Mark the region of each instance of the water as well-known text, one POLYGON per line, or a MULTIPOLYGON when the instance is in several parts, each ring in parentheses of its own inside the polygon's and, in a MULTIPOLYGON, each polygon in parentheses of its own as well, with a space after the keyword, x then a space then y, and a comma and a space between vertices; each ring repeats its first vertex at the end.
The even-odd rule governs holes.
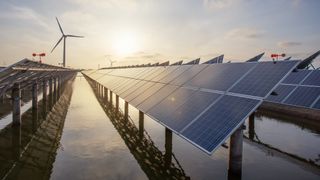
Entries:
MULTIPOLYGON (((20 158, 15 158, 11 155, 20 153, 12 150, 16 147, 3 144, 11 144, 11 135, 4 136, 3 134, 15 134, 7 132, 13 131, 9 126, 0 132, 0 160, 1 178, 5 174, 8 179, 49 179, 161 179, 167 179, 171 178, 182 179, 228 179, 228 165, 229 149, 221 147, 211 156, 209 156, 181 138, 172 133, 172 143, 170 143, 170 133, 166 138, 165 128, 145 115, 144 122, 144 131, 139 130, 139 112, 133 107, 129 106, 129 115, 132 120, 126 120, 122 113, 117 113, 98 98, 88 83, 84 78, 76 78, 72 88, 59 99, 49 116, 45 119, 35 133, 30 130, 26 133, 22 130, 20 146, 28 146, 20 158), (71 98, 70 105, 67 100, 71 98), (174 156, 170 154, 171 149, 174 156), (44 154, 43 149, 47 149, 44 154)), ((267 115, 257 113, 255 119, 255 131, 256 135, 252 141, 248 138, 244 138, 243 161, 243 170, 242 179, 320 179, 320 170, 317 158, 320 152, 320 139, 318 130, 306 127, 302 127, 297 124, 267 115), (311 159, 313 164, 305 161, 311 159)), ((120 109, 124 109, 124 102, 120 99, 120 109)), ((248 122, 247 127, 244 135, 248 137, 248 122)))

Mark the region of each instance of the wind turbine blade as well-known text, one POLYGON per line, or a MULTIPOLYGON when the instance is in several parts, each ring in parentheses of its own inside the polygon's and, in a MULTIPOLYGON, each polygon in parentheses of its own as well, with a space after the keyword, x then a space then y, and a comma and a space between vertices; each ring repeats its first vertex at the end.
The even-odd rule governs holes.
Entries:
POLYGON ((56 20, 60 29, 61 32, 64 36, 64 33, 61 26, 57 17, 56 16, 56 20))
POLYGON ((62 40, 64 36, 62 36, 59 40, 51 51, 52 54, 53 51, 61 41, 62 40))
POLYGON ((65 35, 68 37, 73 37, 80 38, 84 38, 84 36, 80 36, 72 35, 65 35))

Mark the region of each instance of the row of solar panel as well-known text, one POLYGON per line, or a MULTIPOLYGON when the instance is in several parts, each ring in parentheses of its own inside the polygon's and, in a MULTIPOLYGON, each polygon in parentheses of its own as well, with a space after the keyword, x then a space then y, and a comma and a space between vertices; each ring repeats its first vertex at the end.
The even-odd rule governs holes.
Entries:
POLYGON ((303 85, 320 86, 320 70, 301 70, 299 71, 290 73, 286 79, 281 83, 284 84, 291 84, 296 85, 300 84, 303 85))
POLYGON ((274 65, 272 62, 254 63, 236 63, 205 65, 194 65, 163 67, 134 68, 128 69, 113 69, 85 72, 90 78, 97 81, 131 104, 177 133, 208 153, 212 152, 239 126, 240 126, 250 113, 256 109, 261 102, 281 79, 297 65, 297 61, 291 61, 289 62, 280 62, 274 65), (258 99, 252 98, 252 96, 261 96, 258 99))
POLYGON ((127 79, 126 78, 138 80, 151 81, 166 84, 196 88, 200 88, 205 91, 215 91, 235 93, 264 98, 267 96, 276 83, 280 81, 286 74, 298 61, 291 61, 287 62, 278 62, 276 65, 270 62, 252 63, 237 63, 215 64, 209 65, 205 64, 194 66, 191 65, 179 66, 159 67, 149 68, 115 69, 100 70, 90 75, 90 77, 102 84, 106 84, 112 90, 117 87, 123 89, 122 87, 128 87, 128 81, 122 81, 127 79), (123 78, 118 80, 116 84, 112 82, 115 77, 123 78))
POLYGON ((170 129, 188 140, 206 152, 211 153, 218 147, 239 124, 244 121, 247 117, 261 102, 261 100, 257 100, 202 91, 174 85, 160 83, 149 81, 130 79, 115 76, 108 81, 102 81, 108 84, 114 84, 113 86, 108 86, 117 94, 126 101, 170 129), (124 82, 116 85, 115 82, 124 82))

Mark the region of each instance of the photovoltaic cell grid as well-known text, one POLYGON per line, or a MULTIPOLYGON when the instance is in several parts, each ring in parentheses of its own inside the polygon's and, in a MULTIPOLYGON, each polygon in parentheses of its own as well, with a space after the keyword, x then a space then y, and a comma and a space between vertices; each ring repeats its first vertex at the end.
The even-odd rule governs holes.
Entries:
POLYGON ((268 94, 281 79, 297 65, 298 61, 289 61, 286 63, 238 63, 218 64, 210 65, 206 64, 198 65, 187 65, 167 68, 165 67, 158 67, 142 68, 146 72, 132 78, 137 74, 137 70, 128 71, 115 69, 112 75, 110 73, 103 77, 101 82, 105 82, 106 87, 117 91, 119 96, 132 105, 147 114, 192 143, 207 153, 211 153, 228 138, 235 129, 242 124, 247 117, 257 108, 262 101, 263 97, 268 94), (244 81, 254 82, 258 89, 258 93, 249 83, 249 88, 253 89, 251 93, 244 88, 234 88, 245 86, 244 81), (262 86, 261 83, 268 83, 262 86), (263 72, 260 76, 258 72, 263 72), (262 91, 263 87, 267 89, 262 91), (216 91, 207 91, 207 89, 216 91), (236 89, 238 94, 235 94, 236 89))
POLYGON ((282 104, 302 107, 307 108, 320 109, 319 105, 317 104, 319 100, 320 96, 320 91, 319 93, 320 85, 320 70, 300 70, 296 72, 296 71, 290 73, 286 79, 281 82, 281 83, 274 91, 277 95, 269 95, 266 101, 274 102, 282 104))
POLYGON ((266 99, 268 101, 276 102, 280 102, 281 103, 288 95, 289 94, 296 88, 296 86, 290 85, 279 85, 279 87, 278 85, 274 91, 277 94, 273 95, 269 95, 266 99))

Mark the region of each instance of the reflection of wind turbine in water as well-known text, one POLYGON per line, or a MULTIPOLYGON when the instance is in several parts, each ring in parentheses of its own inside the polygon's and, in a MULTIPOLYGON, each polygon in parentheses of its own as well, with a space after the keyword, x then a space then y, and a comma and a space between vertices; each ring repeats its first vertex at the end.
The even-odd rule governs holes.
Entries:
POLYGON ((67 66, 66 65, 66 38, 69 37, 83 38, 84 36, 68 35, 64 34, 64 33, 60 24, 57 17, 56 16, 56 20, 58 24, 60 30, 62 34, 61 38, 58 41, 51 51, 51 54, 57 46, 61 41, 63 38, 63 44, 64 42, 63 47, 63 67, 67 66))

